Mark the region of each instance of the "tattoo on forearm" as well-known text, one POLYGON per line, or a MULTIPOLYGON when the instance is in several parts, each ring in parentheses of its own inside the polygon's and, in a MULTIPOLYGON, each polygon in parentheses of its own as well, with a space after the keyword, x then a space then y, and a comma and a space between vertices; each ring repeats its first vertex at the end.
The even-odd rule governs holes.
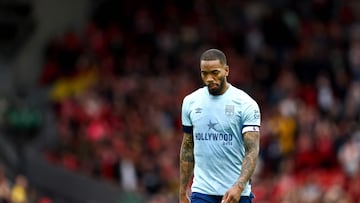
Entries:
POLYGON ((191 134, 184 134, 180 152, 180 186, 183 192, 185 192, 186 188, 189 183, 191 177, 192 177, 194 165, 194 155, 193 151, 194 145, 193 138, 191 134))
POLYGON ((241 175, 240 176, 236 183, 239 187, 244 188, 251 177, 255 169, 258 157, 259 151, 259 132, 248 132, 244 134, 245 155, 245 156, 243 160, 242 167, 241 175))
POLYGON ((193 149, 194 146, 193 139, 192 135, 186 134, 185 133, 183 140, 181 148, 181 153, 180 155, 181 161, 192 162, 194 162, 193 149))

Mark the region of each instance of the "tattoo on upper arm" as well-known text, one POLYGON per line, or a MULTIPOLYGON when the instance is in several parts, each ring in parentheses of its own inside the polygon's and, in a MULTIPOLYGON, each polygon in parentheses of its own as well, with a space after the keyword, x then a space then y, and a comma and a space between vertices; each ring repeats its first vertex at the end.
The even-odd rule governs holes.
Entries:
POLYGON ((259 132, 255 131, 253 132, 247 132, 243 135, 245 151, 247 153, 257 153, 259 149, 259 132))

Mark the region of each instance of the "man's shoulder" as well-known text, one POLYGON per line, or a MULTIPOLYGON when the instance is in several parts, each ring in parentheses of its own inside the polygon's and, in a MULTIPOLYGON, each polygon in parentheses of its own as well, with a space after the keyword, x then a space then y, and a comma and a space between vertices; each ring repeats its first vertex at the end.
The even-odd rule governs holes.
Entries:
POLYGON ((232 90, 232 94, 233 94, 240 98, 245 99, 253 99, 247 91, 246 93, 246 91, 234 86, 231 86, 232 90))
POLYGON ((195 90, 187 95, 186 95, 184 99, 193 99, 198 97, 202 97, 205 92, 206 88, 207 87, 203 87, 199 88, 195 90))
POLYGON ((236 87, 232 86, 232 95, 231 97, 236 100, 242 103, 242 104, 247 103, 257 103, 253 97, 248 93, 246 91, 236 87))

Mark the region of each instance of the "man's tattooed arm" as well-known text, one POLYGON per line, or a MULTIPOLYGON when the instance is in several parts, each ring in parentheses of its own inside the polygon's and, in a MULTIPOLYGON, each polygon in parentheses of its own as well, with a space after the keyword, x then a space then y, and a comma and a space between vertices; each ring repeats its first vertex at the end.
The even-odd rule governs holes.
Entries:
POLYGON ((184 133, 180 152, 180 189, 179 193, 180 197, 185 197, 186 195, 187 188, 192 177, 194 168, 194 145, 193 138, 192 134, 184 133))
POLYGON ((241 173, 238 179, 235 184, 242 190, 245 188, 246 184, 250 179, 256 167, 259 151, 259 145, 260 133, 258 132, 247 132, 243 135, 245 151, 245 155, 243 160, 241 173))

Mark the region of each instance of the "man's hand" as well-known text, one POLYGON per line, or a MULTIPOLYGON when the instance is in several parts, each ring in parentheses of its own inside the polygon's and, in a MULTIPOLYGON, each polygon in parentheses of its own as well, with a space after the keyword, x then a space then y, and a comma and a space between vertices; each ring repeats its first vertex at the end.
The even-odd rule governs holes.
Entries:
POLYGON ((260 133, 257 131, 250 131, 243 134, 244 144, 245 150, 245 154, 242 165, 242 170, 238 180, 236 182, 225 194, 222 199, 222 203, 238 203, 239 200, 242 192, 253 173, 255 169, 258 157, 259 151, 259 141, 260 133))
POLYGON ((241 194, 243 190, 243 189, 239 187, 239 186, 235 184, 235 185, 230 188, 225 194, 222 199, 221 203, 238 203, 240 199, 241 194))

